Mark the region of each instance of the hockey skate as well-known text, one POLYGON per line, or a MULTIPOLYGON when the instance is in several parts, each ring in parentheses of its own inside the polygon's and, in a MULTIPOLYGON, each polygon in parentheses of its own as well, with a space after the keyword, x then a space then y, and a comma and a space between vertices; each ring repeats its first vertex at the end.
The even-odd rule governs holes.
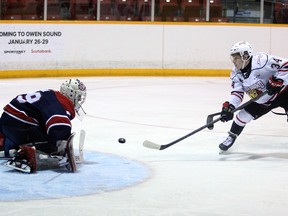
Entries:
POLYGON ((228 132, 229 136, 227 137, 225 141, 224 141, 219 145, 220 151, 220 153, 222 153, 228 150, 234 143, 237 137, 237 135, 231 132, 228 132))
POLYGON ((13 158, 4 163, 4 165, 10 168, 15 169, 22 172, 29 173, 35 173, 37 170, 36 155, 36 151, 33 147, 25 146, 21 146, 17 153, 16 154, 13 158))

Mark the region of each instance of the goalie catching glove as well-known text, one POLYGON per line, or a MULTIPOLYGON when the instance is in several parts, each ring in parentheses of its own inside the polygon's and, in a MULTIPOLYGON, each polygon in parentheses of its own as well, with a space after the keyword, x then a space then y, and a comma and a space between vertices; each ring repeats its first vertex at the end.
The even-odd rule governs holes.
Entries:
POLYGON ((235 109, 235 106, 231 104, 227 101, 223 103, 222 107, 221 116, 221 120, 222 122, 226 122, 232 120, 234 115, 232 111, 235 109))

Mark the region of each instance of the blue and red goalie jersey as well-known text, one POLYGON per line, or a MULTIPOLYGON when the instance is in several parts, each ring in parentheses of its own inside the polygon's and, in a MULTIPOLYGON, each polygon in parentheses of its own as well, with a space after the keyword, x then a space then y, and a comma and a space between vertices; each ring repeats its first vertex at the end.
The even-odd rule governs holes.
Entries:
POLYGON ((39 91, 29 94, 22 94, 17 96, 8 104, 4 108, 4 112, 13 118, 24 123, 28 126, 35 127, 40 127, 43 131, 43 133, 46 133, 48 137, 48 141, 54 143, 59 140, 67 140, 70 136, 72 127, 71 120, 75 118, 75 113, 74 106, 71 100, 57 91, 51 90, 47 90, 43 91, 39 91))

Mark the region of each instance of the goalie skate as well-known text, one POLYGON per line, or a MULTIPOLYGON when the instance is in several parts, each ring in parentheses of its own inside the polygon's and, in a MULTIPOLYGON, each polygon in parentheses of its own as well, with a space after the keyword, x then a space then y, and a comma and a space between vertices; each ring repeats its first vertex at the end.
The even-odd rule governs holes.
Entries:
POLYGON ((66 150, 66 156, 68 160, 68 163, 70 164, 66 165, 66 166, 69 171, 73 172, 73 173, 77 171, 76 161, 75 158, 73 146, 73 139, 75 135, 75 133, 72 133, 68 139, 67 142, 65 152, 66 150))
POLYGON ((10 160, 6 162, 5 161, 4 166, 20 171, 26 173, 31 173, 31 169, 28 165, 27 161, 25 160, 18 161, 14 160, 10 160))
POLYGON ((17 153, 16 154, 13 158, 4 163, 4 165, 10 168, 15 169, 22 172, 29 173, 35 173, 37 169, 36 156, 36 151, 34 148, 26 146, 21 146, 17 153))

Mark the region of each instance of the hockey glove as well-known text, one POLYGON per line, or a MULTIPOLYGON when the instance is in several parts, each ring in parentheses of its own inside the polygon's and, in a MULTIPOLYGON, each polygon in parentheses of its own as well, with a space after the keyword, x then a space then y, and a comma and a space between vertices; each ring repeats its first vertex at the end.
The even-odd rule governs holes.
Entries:
POLYGON ((283 79, 277 78, 275 76, 271 76, 273 77, 270 77, 266 85, 266 87, 268 95, 272 95, 277 93, 280 92, 280 91, 283 87, 283 82, 285 81, 281 80, 283 79))
POLYGON ((226 102, 223 103, 221 114, 221 121, 224 122, 229 121, 233 119, 234 113, 231 112, 235 109, 234 105, 233 105, 226 101, 226 102))

